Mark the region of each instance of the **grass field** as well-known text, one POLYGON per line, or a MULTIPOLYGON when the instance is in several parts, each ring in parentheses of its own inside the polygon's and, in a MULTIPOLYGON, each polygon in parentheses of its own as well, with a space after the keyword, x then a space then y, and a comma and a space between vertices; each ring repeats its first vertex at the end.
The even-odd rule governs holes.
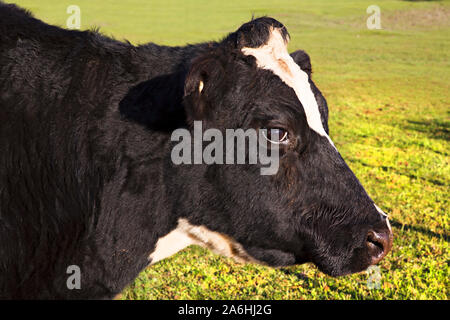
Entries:
POLYGON ((448 299, 449 281, 449 204, 450 166, 449 162, 450 116, 450 1, 428 1, 418 2, 383 0, 294 0, 251 0, 243 1, 201 0, 195 1, 179 0, 159 1, 137 0, 118 1, 62 0, 11 0, 29 9, 38 17, 53 24, 65 25, 67 5, 76 4, 81 8, 82 30, 97 26, 105 34, 137 44, 151 41, 162 44, 178 45, 221 38, 253 16, 270 15, 285 23, 291 35, 290 51, 301 48, 308 52, 312 59, 315 80, 327 99, 330 107, 330 135, 343 156, 377 204, 390 215, 394 233, 393 251, 380 264, 381 280, 379 289, 369 289, 367 272, 335 279, 325 275, 310 264, 279 269, 253 265, 240 265, 196 247, 191 247, 174 256, 147 269, 122 295, 121 299, 448 299), (381 8, 381 30, 368 30, 366 26, 366 8, 373 3, 381 8))

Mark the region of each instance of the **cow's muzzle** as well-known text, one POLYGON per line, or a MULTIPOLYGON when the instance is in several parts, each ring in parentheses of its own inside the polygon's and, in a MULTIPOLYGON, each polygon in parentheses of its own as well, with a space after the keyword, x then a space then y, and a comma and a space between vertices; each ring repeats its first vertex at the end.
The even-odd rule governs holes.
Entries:
POLYGON ((370 264, 372 265, 376 264, 383 259, 390 250, 391 250, 393 241, 393 236, 392 232, 389 227, 380 231, 370 230, 368 232, 366 242, 367 247, 370 258, 370 264))

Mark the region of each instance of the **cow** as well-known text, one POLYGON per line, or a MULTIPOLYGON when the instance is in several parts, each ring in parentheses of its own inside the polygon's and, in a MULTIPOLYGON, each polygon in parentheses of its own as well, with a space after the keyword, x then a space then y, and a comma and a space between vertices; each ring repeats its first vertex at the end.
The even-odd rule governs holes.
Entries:
POLYGON ((270 17, 252 19, 220 40, 177 47, 162 46, 151 43, 137 46, 106 37, 95 31, 68 30, 44 23, 16 5, 0 3, 0 299, 112 299, 133 281, 143 269, 193 244, 202 246, 242 263, 258 263, 274 267, 313 263, 323 272, 334 277, 363 271, 383 258, 392 247, 392 231, 386 214, 374 203, 339 153, 329 135, 327 102, 312 80, 310 57, 302 49, 289 54, 287 48, 290 37, 285 25, 270 17), (174 146, 173 131, 181 129, 191 132, 199 120, 205 130, 247 129, 268 130, 278 133, 268 139, 268 148, 279 148, 279 166, 275 175, 261 175, 260 164, 175 164, 170 155, 174 146), (79 286, 71 286, 68 279, 74 270, 79 272, 79 286))

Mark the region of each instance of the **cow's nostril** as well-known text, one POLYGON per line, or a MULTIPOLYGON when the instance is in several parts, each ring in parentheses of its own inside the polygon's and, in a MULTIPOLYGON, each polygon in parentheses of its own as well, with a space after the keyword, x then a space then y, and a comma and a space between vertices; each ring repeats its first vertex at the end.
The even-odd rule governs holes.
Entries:
POLYGON ((367 238, 367 242, 372 243, 374 247, 378 247, 380 250, 384 250, 384 247, 382 239, 376 233, 372 231, 370 231, 367 238))
POLYGON ((392 244, 392 236, 389 231, 383 232, 377 232, 370 230, 367 236, 367 242, 368 252, 371 259, 371 264, 375 264, 379 262, 387 253, 390 249, 392 244))

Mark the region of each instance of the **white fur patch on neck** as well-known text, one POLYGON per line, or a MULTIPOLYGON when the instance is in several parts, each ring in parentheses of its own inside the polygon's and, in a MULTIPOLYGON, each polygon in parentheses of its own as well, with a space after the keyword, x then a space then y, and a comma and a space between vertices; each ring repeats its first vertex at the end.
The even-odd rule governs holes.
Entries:
POLYGON ((167 258, 173 255, 187 247, 194 244, 193 240, 185 233, 177 228, 172 231, 164 237, 158 239, 156 246, 153 252, 150 254, 149 259, 151 264, 155 264, 157 262, 167 258))
POLYGON ((246 47, 241 50, 246 55, 251 55, 255 57, 260 68, 270 70, 295 91, 296 94, 304 109, 309 127, 322 136, 326 137, 333 146, 335 146, 324 129, 321 119, 319 108, 310 84, 308 74, 300 68, 289 54, 287 50, 287 43, 282 36, 279 29, 273 29, 270 38, 266 44, 257 48, 252 48, 246 47))
POLYGON ((255 262, 257 261, 247 254, 242 245, 233 240, 229 237, 220 233, 210 230, 204 226, 196 226, 189 223, 187 219, 180 218, 177 227, 165 236, 158 239, 155 249, 149 256, 150 264, 153 264, 164 259, 169 257, 183 249, 191 245, 199 245, 209 249, 218 254, 232 258, 237 262, 243 263, 246 262, 255 262))

